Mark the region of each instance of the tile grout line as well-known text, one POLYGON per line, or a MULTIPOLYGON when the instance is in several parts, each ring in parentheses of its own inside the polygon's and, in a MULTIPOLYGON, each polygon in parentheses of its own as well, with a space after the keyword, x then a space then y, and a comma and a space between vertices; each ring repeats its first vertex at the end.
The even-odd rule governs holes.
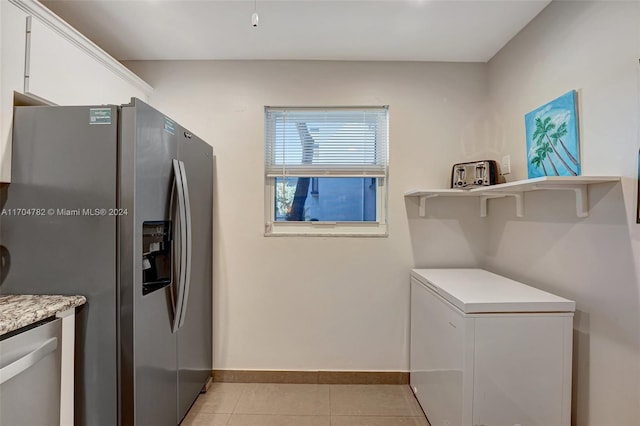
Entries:
MULTIPOLYGON (((235 402, 234 403, 229 417, 224 424, 227 426, 232 424, 232 419, 235 414, 241 414, 237 412, 237 408, 245 394, 250 391, 251 386, 256 386, 256 383, 244 383, 235 402)), ((409 412, 405 413, 389 414, 391 413, 370 414, 373 416, 381 416, 395 418, 410 418, 426 420, 425 416, 420 408, 415 414, 410 407, 406 407, 409 408, 409 412)), ((416 407, 419 407, 415 396, 408 386, 398 386, 401 388, 404 395, 403 399, 411 405, 410 401, 413 402, 416 407)), ((333 411, 333 406, 332 402, 333 396, 332 387, 335 385, 327 384, 324 386, 328 386, 328 392, 329 402, 328 406, 329 410, 329 426, 334 425, 332 417, 334 416, 333 411)), ((355 414, 343 414, 347 417, 360 417, 366 414, 361 413, 355 414)), ((261 414, 259 415, 272 415, 277 416, 277 413, 261 414)), ((317 414, 309 414, 309 416, 313 417, 317 416, 317 414)))
POLYGON ((331 391, 331 386, 329 383, 328 387, 329 391, 329 426, 332 426, 332 410, 331 391))
POLYGON ((234 406, 231 411, 232 411, 226 424, 227 426, 231 421, 231 419, 235 413, 237 407, 249 384, 245 384, 247 383, 243 384, 242 389, 239 396, 234 405, 234 406))

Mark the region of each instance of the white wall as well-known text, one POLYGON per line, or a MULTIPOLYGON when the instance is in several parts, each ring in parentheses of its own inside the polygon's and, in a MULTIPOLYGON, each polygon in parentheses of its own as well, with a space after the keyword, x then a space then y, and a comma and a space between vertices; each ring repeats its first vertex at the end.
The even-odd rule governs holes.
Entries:
POLYGON ((569 90, 576 89, 579 93, 582 171, 583 175, 622 175, 622 184, 592 186, 589 195, 592 210, 589 219, 576 219, 573 193, 566 192, 526 194, 524 219, 517 219, 510 201, 494 200, 488 224, 489 245, 484 265, 488 269, 575 300, 578 310, 575 317, 573 418, 576 425, 613 426, 640 425, 640 225, 635 223, 640 109, 640 2, 560 2, 554 1, 491 60, 488 67, 489 89, 498 129, 493 132, 504 136, 503 153, 512 155, 513 179, 526 179, 524 114, 569 90))
POLYGON ((218 156, 215 192, 214 301, 214 367, 225 369, 362 370, 407 370, 408 271, 411 267, 480 266, 578 301, 575 321, 573 418, 576 425, 632 426, 640 423, 640 225, 635 225, 637 160, 640 131, 640 2, 553 2, 486 65, 472 64, 313 62, 132 62, 127 64, 156 88, 150 102, 210 142, 218 156), (390 104, 391 127, 390 238, 263 238, 263 105, 349 105, 390 104), (526 179, 524 113, 572 89, 579 91, 583 175, 622 175, 622 184, 593 185, 589 192, 591 217, 577 220, 572 192, 539 192, 526 194, 524 218, 516 218, 512 199, 491 200, 489 218, 480 220, 473 200, 434 200, 428 203, 428 218, 418 218, 416 200, 403 198, 402 193, 411 188, 447 187, 452 162, 511 154, 513 172, 509 180, 526 179))
POLYGON ((404 201, 403 192, 416 187, 442 187, 448 184, 451 164, 474 156, 478 139, 486 126, 486 65, 477 64, 326 62, 229 61, 225 62, 130 62, 126 64, 154 87, 150 102, 213 145, 217 160, 214 224, 214 367, 218 369, 353 370, 407 371, 409 289, 407 272, 415 265, 477 266, 480 254, 472 243, 482 235, 477 206, 464 200, 434 202, 427 218, 418 218, 416 200, 404 201), (264 237, 264 160, 263 109, 265 105, 390 105, 389 238, 264 237))

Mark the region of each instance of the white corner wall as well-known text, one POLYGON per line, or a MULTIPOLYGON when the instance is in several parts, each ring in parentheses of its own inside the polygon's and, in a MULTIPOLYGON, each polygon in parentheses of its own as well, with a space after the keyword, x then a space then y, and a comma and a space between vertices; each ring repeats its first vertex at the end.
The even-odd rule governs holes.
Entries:
POLYGON ((408 371, 409 270, 415 266, 477 266, 481 255, 472 248, 483 232, 476 205, 468 200, 442 200, 430 207, 429 218, 418 218, 416 200, 405 200, 402 193, 415 187, 442 187, 448 185, 451 165, 479 154, 476 149, 489 149, 478 142, 490 122, 486 107, 486 66, 482 64, 451 64, 287 61, 127 62, 127 66, 155 87, 150 102, 213 145, 216 158, 214 211, 214 369, 240 369, 408 371), (386 105, 390 106, 389 238, 305 237, 264 237, 264 158, 263 109, 265 105, 386 105))
POLYGON ((584 2, 554 1, 487 64, 470 64, 261 61, 182 62, 130 62, 126 65, 155 87, 150 102, 210 142, 217 156, 214 231, 214 367, 218 369, 352 370, 408 370, 408 270, 413 267, 479 266, 577 301, 574 329, 573 425, 626 426, 640 425, 640 225, 635 224, 637 166, 640 135, 640 2, 584 2), (389 192, 389 238, 263 238, 263 105, 390 105, 391 166, 389 192), (587 219, 576 219, 574 195, 567 191, 526 193, 525 218, 516 218, 511 199, 491 200, 489 217, 481 220, 474 200, 436 199, 428 204, 427 218, 418 217, 416 200, 402 197, 406 189, 448 187, 451 163, 511 154, 513 180, 526 178, 524 113, 574 88, 579 92, 582 169, 585 175, 622 175, 622 183, 591 186, 589 193, 591 212, 587 219))
POLYGON ((569 192, 539 192, 526 194, 524 219, 517 219, 508 201, 494 199, 488 225, 489 242, 485 268, 577 301, 574 332, 573 425, 632 426, 640 424, 640 224, 635 223, 638 150, 640 146, 640 1, 602 2, 554 1, 490 61, 488 66, 489 92, 498 128, 494 133, 503 135, 503 153, 512 155, 512 180, 526 178, 524 114, 573 88, 579 92, 582 174, 587 175, 622 175, 622 184, 592 186, 589 192, 591 211, 589 219, 575 219, 574 195, 569 192))

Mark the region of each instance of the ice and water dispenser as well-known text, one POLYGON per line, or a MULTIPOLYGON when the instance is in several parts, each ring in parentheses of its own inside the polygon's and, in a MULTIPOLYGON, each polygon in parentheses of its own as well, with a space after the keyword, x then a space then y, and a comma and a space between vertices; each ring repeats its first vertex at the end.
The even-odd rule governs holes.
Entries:
POLYGON ((172 232, 171 221, 150 221, 143 223, 143 255, 142 259, 143 281, 143 295, 145 295, 165 287, 171 283, 172 277, 172 232))

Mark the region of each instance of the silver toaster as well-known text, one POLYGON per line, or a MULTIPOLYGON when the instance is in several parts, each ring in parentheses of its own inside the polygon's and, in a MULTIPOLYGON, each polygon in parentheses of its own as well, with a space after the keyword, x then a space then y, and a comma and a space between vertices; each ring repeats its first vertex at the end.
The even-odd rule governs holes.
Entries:
POLYGON ((492 160, 478 161, 454 164, 452 169, 451 182, 451 188, 468 188, 492 185, 505 182, 500 172, 497 162, 492 160))

